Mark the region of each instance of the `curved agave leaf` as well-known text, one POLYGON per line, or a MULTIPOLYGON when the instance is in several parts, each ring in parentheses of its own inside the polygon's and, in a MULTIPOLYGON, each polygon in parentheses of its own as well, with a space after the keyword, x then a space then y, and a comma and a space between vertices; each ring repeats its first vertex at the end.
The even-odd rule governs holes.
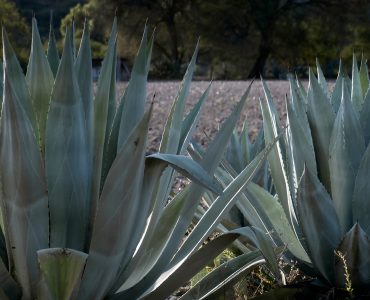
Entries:
POLYGON ((357 112, 360 112, 364 101, 362 88, 361 85, 361 81, 359 72, 357 64, 357 60, 355 55, 353 52, 352 76, 352 77, 351 100, 353 105, 357 112))
POLYGON ((53 25, 53 19, 52 14, 51 12, 50 21, 50 25, 49 36, 47 53, 47 57, 49 64, 54 76, 55 77, 57 73, 60 61, 60 60, 57 48, 56 42, 53 25))
POLYGON ((69 300, 76 299, 76 294, 88 255, 85 253, 71 249, 61 248, 50 248, 37 251, 38 258, 41 277, 41 281, 45 284, 46 290, 38 291, 43 294, 38 294, 39 299, 43 299, 42 297, 46 294, 51 296, 47 299, 56 300, 62 299, 69 300))
POLYGON ((348 231, 351 227, 353 223, 352 214, 352 200, 354 189, 356 175, 363 154, 365 150, 365 145, 360 123, 357 114, 354 109, 345 88, 343 90, 342 102, 337 115, 333 128, 332 135, 330 141, 330 150, 329 166, 331 175, 331 192, 333 201, 339 220, 341 226, 342 234, 348 231))
POLYGON ((370 233, 370 203, 369 199, 370 191, 370 185, 368 184, 368 180, 370 177, 370 146, 368 146, 363 157, 359 167, 355 182, 353 198, 353 220, 359 223, 362 229, 369 235, 370 233))
POLYGON ((319 180, 309 169, 305 168, 304 172, 301 178, 297 194, 297 202, 298 214, 301 227, 304 236, 311 262, 326 280, 331 284, 335 284, 334 265, 334 251, 339 245, 341 238, 341 233, 339 221, 333 204, 329 195, 319 180))
MULTIPOLYGON (((212 204, 196 225, 184 243, 174 257, 170 265, 172 267, 182 262, 189 255, 195 251, 215 228, 221 219, 230 209, 235 203, 239 197, 243 192, 257 171, 261 166, 263 161, 271 150, 277 141, 276 139, 272 145, 271 144, 246 167, 226 188, 223 193, 212 204)), ((274 269, 272 270, 278 273, 276 265, 268 259, 274 269)))
POLYGON ((105 182, 99 203, 93 229, 89 255, 82 281, 79 297, 79 299, 91 299, 95 298, 99 299, 103 297, 107 294, 117 275, 121 266, 121 262, 127 251, 127 246, 131 237, 131 232, 135 230, 136 216, 140 211, 140 203, 139 199, 142 186, 142 181, 144 173, 145 149, 148 125, 151 111, 150 109, 128 138, 126 143, 115 159, 105 182), (117 237, 117 230, 123 231, 117 237))
POLYGON ((42 160, 32 126, 22 104, 10 83, 8 69, 13 66, 6 64, 5 73, 4 100, 1 118, 0 147, 1 193, 2 215, 4 219, 5 237, 7 241, 8 255, 10 262, 10 270, 15 273, 16 278, 22 288, 23 298, 30 299, 34 296, 35 286, 38 280, 36 251, 48 247, 49 231, 49 213, 45 179, 42 160))
POLYGON ((51 247, 66 247, 81 250, 85 247, 90 211, 90 176, 89 159, 86 155, 88 148, 84 110, 82 101, 73 64, 72 47, 70 39, 71 31, 68 27, 65 42, 65 46, 52 95, 47 121, 45 155, 45 162, 49 195, 50 221, 50 241, 51 247))
MULTIPOLYGON (((168 297, 171 293, 201 270, 206 265, 212 261, 216 256, 220 254, 222 250, 234 241, 238 236, 245 238, 256 247, 263 245, 264 241, 260 241, 260 239, 267 239, 262 235, 255 236, 260 232, 258 230, 246 227, 234 230, 224 234, 216 238, 205 245, 185 260, 180 266, 176 266, 172 269, 162 274, 151 288, 152 290, 141 298, 146 300, 153 299, 162 299, 168 297)), ((273 250, 270 243, 268 241, 266 245, 268 249, 267 253, 273 250)), ((267 249, 263 248, 262 251, 267 249)))
POLYGON ((256 250, 255 251, 243 254, 224 263, 208 274, 203 278, 180 298, 181 300, 204 299, 215 299, 220 291, 224 291, 227 287, 232 286, 243 276, 245 276, 258 266, 265 262, 261 255, 260 251, 256 250))
POLYGON ((54 84, 54 77, 45 54, 39 33, 36 20, 34 17, 32 20, 32 40, 31 51, 28 64, 26 77, 26 81, 28 85, 33 106, 38 126, 38 127, 33 130, 38 130, 39 141, 42 154, 45 150, 45 143, 46 123, 52 89, 54 84))
POLYGON ((310 263, 311 261, 301 243, 297 238, 287 218, 281 205, 278 200, 265 190, 259 186, 251 182, 247 188, 248 192, 254 194, 259 201, 261 207, 265 213, 280 238, 289 251, 297 258, 305 262, 310 263))
POLYGON ((308 118, 311 130, 312 138, 315 150, 319 177, 326 189, 330 192, 331 185, 330 184, 329 157, 329 143, 335 118, 334 111, 320 86, 311 69, 309 71, 308 105, 308 118))
POLYGON ((362 53, 361 62, 359 73, 359 76, 361 84, 362 95, 364 98, 366 93, 367 93, 369 86, 369 78, 368 71, 367 62, 365 59, 363 54, 362 53))
POLYGON ((337 249, 337 253, 335 263, 336 279, 337 285, 344 288, 346 285, 346 272, 348 272, 351 285, 354 290, 361 290, 370 285, 370 260, 369 256, 370 248, 370 242, 369 237, 362 229, 360 225, 357 222, 344 237, 337 249))

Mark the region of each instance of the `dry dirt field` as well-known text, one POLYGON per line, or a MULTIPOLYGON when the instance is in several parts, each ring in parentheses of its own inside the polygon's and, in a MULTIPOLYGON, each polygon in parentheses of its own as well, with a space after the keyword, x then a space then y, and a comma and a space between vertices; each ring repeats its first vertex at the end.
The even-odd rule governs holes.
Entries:
MULTIPOLYGON (((203 144, 207 143, 207 138, 204 132, 212 138, 217 131, 219 126, 231 112, 233 107, 249 86, 250 81, 213 81, 208 98, 205 103, 195 137, 197 141, 203 144)), ((164 82, 149 82, 147 97, 149 104, 155 92, 154 109, 150 127, 148 151, 155 151, 158 149, 165 121, 175 98, 180 85, 180 81, 168 81, 164 82)), ((261 124, 261 116, 259 104, 259 98, 264 97, 261 81, 256 80, 253 84, 246 104, 242 112, 239 122, 239 128, 247 120, 252 138, 261 124)), ((270 88, 274 101, 277 106, 281 116, 284 118, 285 106, 285 96, 289 91, 289 86, 287 81, 266 81, 270 88)), ((194 105, 208 86, 210 82, 196 81, 191 84, 189 96, 187 101, 186 112, 194 105)), ((120 94, 126 83, 120 84, 120 94)))

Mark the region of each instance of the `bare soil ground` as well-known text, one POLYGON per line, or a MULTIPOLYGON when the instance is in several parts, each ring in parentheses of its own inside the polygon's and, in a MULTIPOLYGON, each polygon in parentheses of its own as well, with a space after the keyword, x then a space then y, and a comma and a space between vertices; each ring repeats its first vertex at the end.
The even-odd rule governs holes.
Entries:
MULTIPOLYGON (((195 135, 195 139, 202 144, 207 144, 208 136, 213 137, 221 124, 231 112, 234 106, 248 88, 250 81, 213 81, 208 98, 205 103, 197 130, 195 135)), ((155 93, 154 108, 150 126, 148 151, 156 151, 158 149, 166 119, 179 89, 181 82, 177 81, 168 81, 164 82, 149 82, 147 97, 149 104, 155 93)), ((257 79, 253 84, 246 104, 241 114, 238 127, 241 128, 242 124, 247 120, 249 127, 251 137, 254 137, 261 124, 261 115, 259 101, 264 95, 261 82, 257 79)), ((283 120, 285 115, 285 95, 289 93, 289 86, 287 81, 267 81, 276 105, 283 120)), ((190 110, 198 100, 208 86, 210 82, 199 81, 192 82, 186 108, 186 113, 190 110)), ((121 95, 122 91, 126 84, 122 83, 119 87, 119 95, 121 95)))

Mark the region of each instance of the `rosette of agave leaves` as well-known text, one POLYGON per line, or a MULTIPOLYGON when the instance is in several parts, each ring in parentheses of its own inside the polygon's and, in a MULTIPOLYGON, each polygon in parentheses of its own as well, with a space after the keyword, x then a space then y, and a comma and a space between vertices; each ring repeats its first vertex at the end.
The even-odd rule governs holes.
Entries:
MULTIPOLYGON (((277 249, 286 248, 282 258, 289 265, 292 261, 300 270, 301 274, 317 279, 286 289, 273 291, 260 299, 274 299, 281 297, 288 299, 304 296, 310 298, 327 295, 328 289, 337 288, 338 299, 348 296, 368 294, 370 290, 370 183, 370 99, 368 69, 363 58, 359 67, 355 56, 353 56, 352 79, 347 75, 340 64, 337 79, 333 87, 329 88, 317 61, 317 78, 309 69, 309 82, 307 91, 298 79, 289 76, 290 95, 286 100, 287 122, 286 129, 282 129, 281 122, 266 82, 262 81, 265 97, 260 100, 263 119, 263 134, 266 145, 284 132, 284 139, 279 140, 268 156, 269 172, 273 182, 273 189, 258 182, 251 182, 240 196, 236 203, 245 223, 256 227, 267 233, 271 244, 277 249)), ((217 179, 226 186, 238 173, 238 156, 232 158, 225 156, 215 173, 217 179)), ((246 143, 233 143, 233 153, 245 153, 246 143)), ((198 283, 198 290, 206 291, 210 282, 206 277, 198 283)), ((230 216, 217 227, 220 232, 227 232, 227 224, 230 224, 230 216)), ((194 151, 193 156, 201 155, 202 150, 193 143, 194 151)), ((233 243, 240 251, 249 252, 242 244, 233 243)), ((241 272, 233 278, 233 283, 247 272, 241 272)), ((205 212, 200 206, 198 210, 198 218, 205 212)), ((212 203, 214 198, 206 196, 207 203, 212 203)), ((198 291, 192 290, 187 295, 194 296, 198 291)), ((258 137, 255 144, 260 144, 258 137)))
POLYGON ((262 231, 255 228, 240 228, 221 235, 201 246, 214 230, 222 217, 230 208, 258 170, 272 145, 257 155, 223 191, 213 177, 248 94, 249 88, 205 152, 203 158, 197 162, 184 154, 197 123, 202 105, 207 98, 208 88, 184 118, 185 105, 198 51, 197 46, 167 120, 158 153, 146 156, 146 144, 149 122, 153 104, 146 105, 146 86, 154 37, 149 39, 145 30, 128 85, 119 101, 116 101, 116 53, 117 25, 115 19, 95 93, 93 89, 89 29, 85 26, 79 50, 75 49, 73 27, 67 27, 62 58, 59 58, 52 29, 50 33, 47 56, 44 51, 34 18, 32 24, 32 45, 26 76, 24 74, 3 29, 3 80, 0 87, 3 91, 0 134, 0 176, 1 180, 0 299, 163 299, 186 282, 231 243, 241 236, 253 246, 255 258, 268 262, 279 276, 274 252, 262 231), (215 198, 214 204, 200 220, 184 243, 184 235, 191 223, 200 199, 206 190, 211 191, 215 198), (177 194, 172 196, 171 189, 176 169, 194 182, 177 194))

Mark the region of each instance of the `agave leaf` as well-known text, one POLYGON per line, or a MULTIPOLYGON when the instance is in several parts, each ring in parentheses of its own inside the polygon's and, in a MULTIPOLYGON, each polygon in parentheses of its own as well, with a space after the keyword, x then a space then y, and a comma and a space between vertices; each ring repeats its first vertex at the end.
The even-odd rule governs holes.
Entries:
POLYGON ((298 87, 298 91, 301 98, 302 99, 305 101, 303 102, 307 104, 308 101, 307 96, 307 92, 301 81, 298 78, 298 76, 296 76, 296 82, 298 87))
POLYGON ((135 231, 136 217, 140 212, 140 194, 142 186, 142 181, 144 173, 145 147, 149 120, 151 109, 144 116, 142 120, 132 132, 121 151, 118 154, 109 172, 101 194, 93 229, 90 247, 89 257, 83 277, 80 292, 79 299, 84 299, 103 298, 108 292, 115 279, 120 268, 120 264, 128 249, 126 248, 131 238, 131 232, 135 231), (116 231, 121 230, 121 234, 117 237, 116 231))
POLYGON ((341 231, 338 217, 331 199, 329 195, 315 174, 312 173, 309 169, 305 168, 304 172, 301 178, 297 194, 297 205, 299 220, 308 250, 311 261, 314 266, 329 283, 334 284, 335 280, 334 267, 334 251, 340 243, 341 237, 341 231))
POLYGON ((261 132, 261 127, 255 139, 254 143, 251 142, 249 137, 247 120, 243 124, 243 126, 242 131, 240 135, 240 143, 243 160, 243 167, 247 165, 252 159, 252 157, 256 156, 252 156, 252 152, 253 148, 262 146, 254 153, 258 153, 263 150, 264 146, 263 139, 262 140, 262 145, 263 146, 259 145, 259 140, 258 140, 260 132, 261 132))
POLYGON ((369 259, 370 243, 369 236, 363 231, 360 225, 357 222, 348 233, 346 233, 338 248, 335 263, 337 286, 345 288, 346 284, 346 272, 348 272, 352 288, 356 290, 366 288, 369 286, 370 282, 370 257, 369 259), (344 260, 340 256, 344 256, 344 260), (346 266, 347 270, 344 270, 346 266))
POLYGON ((208 274, 203 278, 181 297, 180 298, 181 300, 204 299, 215 299, 218 293, 216 292, 224 291, 228 286, 232 286, 243 276, 245 276, 253 270, 257 266, 265 262, 261 255, 260 251, 256 250, 252 252, 245 253, 226 262, 221 265, 208 274))
POLYGON ((291 253, 297 258, 305 262, 310 263, 310 260, 306 252, 301 243, 297 238, 287 218, 281 205, 275 197, 259 186, 251 182, 247 188, 248 192, 253 194, 259 201, 259 204, 273 226, 274 229, 284 244, 291 253))
POLYGON ((186 116, 182 123, 180 140, 179 141, 179 147, 177 151, 178 154, 183 154, 185 151, 196 128, 200 115, 201 110, 205 101, 206 99, 207 101, 208 96, 211 86, 211 82, 199 99, 197 103, 192 109, 186 116))
POLYGON ((3 70, 3 64, 1 60, 0 61, 0 80, 1 78, 0 83, 0 111, 1 113, 3 98, 3 87, 4 89, 3 82, 4 73, 3 70))
POLYGON ((125 92, 125 104, 122 113, 119 132, 117 150, 121 149, 122 146, 132 130, 141 119, 144 114, 144 110, 146 97, 146 92, 147 78, 149 70, 149 65, 151 58, 151 53, 153 45, 153 36, 148 42, 147 37, 147 27, 145 27, 140 46, 133 67, 130 80, 125 92))
POLYGON ((5 265, 1 259, 0 262, 0 289, 4 294, 3 296, 0 292, 0 298, 3 299, 2 297, 4 296, 8 297, 8 298, 4 298, 4 300, 9 298, 10 299, 11 300, 16 299, 20 299, 22 292, 18 284, 9 273, 5 265))
POLYGON ((29 91, 23 72, 18 60, 12 47, 9 42, 7 34, 3 27, 2 34, 3 50, 4 68, 6 68, 7 75, 9 79, 9 84, 12 85, 13 92, 17 98, 24 110, 28 119, 30 120, 34 133, 38 139, 37 133, 38 135, 37 125, 33 109, 29 91))
POLYGON ((287 162, 291 164, 290 167, 292 173, 290 174, 293 182, 294 194, 298 186, 298 181, 303 171, 305 164, 315 175, 317 171, 315 154, 311 134, 309 133, 309 129, 302 127, 305 126, 301 120, 302 120, 295 111, 293 111, 292 103, 287 99, 287 123, 289 124, 287 130, 287 135, 289 140, 288 147, 288 152, 292 154, 292 159, 287 162))
MULTIPOLYGON (((276 147, 274 147, 268 157, 271 175, 276 190, 283 207, 292 225, 296 227, 296 218, 286 171, 285 160, 283 156, 283 148, 282 143, 277 143, 276 147)), ((276 109, 273 104, 271 96, 265 91, 266 98, 260 101, 263 119, 264 134, 265 140, 265 144, 269 144, 278 136, 280 129, 277 121, 278 117, 276 109)))
POLYGON ((84 109, 73 64, 72 47, 70 39, 71 31, 68 27, 65 41, 65 45, 60 65, 55 82, 48 115, 46 133, 45 162, 49 196, 50 220, 50 241, 51 247, 66 247, 81 250, 85 247, 90 211, 90 192, 90 178, 89 159, 86 155, 88 148, 85 120, 84 109))
MULTIPOLYGON (((186 100, 188 96, 190 85, 195 67, 196 60, 199 47, 198 43, 183 79, 177 96, 173 104, 166 123, 162 137, 161 143, 159 149, 160 153, 179 154, 178 150, 180 147, 180 153, 183 152, 183 145, 179 145, 182 131, 182 120, 183 118, 186 100)), ((174 177, 174 169, 167 169, 162 176, 157 196, 156 203, 153 214, 153 218, 152 222, 157 222, 158 210, 162 210, 166 203, 170 192, 174 177)))
POLYGON ((318 81, 322 89, 327 97, 329 97, 328 86, 324 75, 320 65, 319 62, 318 58, 316 58, 317 73, 318 77, 318 81))
POLYGON ((195 68, 196 60, 199 49, 199 42, 198 42, 194 51, 193 55, 183 79, 175 101, 172 107, 163 132, 160 148, 158 152, 175 154, 179 147, 179 143, 181 135, 182 125, 182 118, 183 118, 186 100, 187 99, 192 78, 195 68))
POLYGON ((364 101, 362 88, 361 85, 361 81, 357 63, 357 60, 355 55, 353 52, 352 76, 352 83, 351 96, 351 100, 353 104, 353 107, 359 112, 361 111, 362 107, 364 101))
POLYGON ((132 287, 134 287, 132 290, 140 293, 144 290, 133 286, 137 284, 144 278, 158 261, 162 254, 175 228, 175 226, 181 215, 181 211, 189 193, 189 189, 185 189, 177 194, 167 206, 159 219, 158 223, 150 238, 146 241, 144 240, 138 252, 130 263, 130 264, 126 271, 126 280, 118 290, 119 291, 123 291, 128 290, 132 287))
POLYGON ((327 98, 310 68, 309 75, 308 102, 308 118, 310 125, 315 152, 319 177, 327 190, 330 191, 330 187, 329 154, 329 143, 335 118, 335 114, 327 98))
POLYGON ((1 117, 0 148, 1 192, 2 215, 4 219, 5 237, 7 241, 8 255, 10 262, 10 270, 22 270, 15 273, 16 278, 22 289, 23 297, 30 298, 34 297, 35 286, 38 280, 36 251, 48 247, 49 231, 49 218, 47 194, 42 160, 32 126, 22 104, 10 83, 11 79, 6 66, 5 73, 3 110, 1 117))
POLYGON ((331 175, 331 193, 333 201, 339 220, 343 234, 349 230, 353 224, 352 213, 352 199, 357 171, 361 161, 362 156, 365 151, 365 145, 360 124, 357 113, 354 109, 345 88, 343 90, 342 102, 336 117, 330 142, 330 153, 329 166, 331 175))
POLYGON ((369 86, 369 78, 368 71, 367 62, 365 59, 363 54, 362 54, 360 67, 359 74, 361 84, 362 96, 364 97, 368 90, 369 86))
POLYGON ((33 130, 38 130, 39 141, 41 150, 44 154, 45 143, 46 121, 49 108, 50 98, 54 83, 54 77, 45 54, 37 26, 36 18, 32 18, 32 41, 30 57, 27 69, 26 80, 29 88, 31 99, 35 113, 38 127, 33 130))
MULTIPOLYGON (((101 181, 105 140, 106 129, 107 125, 107 119, 109 107, 109 102, 111 90, 112 70, 115 66, 114 62, 116 57, 114 57, 117 37, 117 21, 115 17, 112 27, 111 35, 108 44, 108 48, 102 64, 101 72, 98 81, 96 95, 94 101, 94 112, 93 123, 92 142, 93 146, 92 153, 93 164, 91 194, 92 192, 91 216, 90 220, 92 222, 96 213, 97 202, 101 191, 101 186, 105 183, 101 181)), ((92 229, 92 225, 90 222, 90 233, 92 229)))
POLYGON ((368 145, 370 140, 370 117, 369 119, 370 111, 370 91, 368 90, 365 96, 365 97, 361 112, 360 113, 360 121, 364 138, 365 140, 365 145, 368 145))
MULTIPOLYGON (((63 299, 69 300, 76 299, 76 294, 88 255, 85 253, 71 249, 61 248, 51 248, 47 249, 38 250, 37 252, 41 277, 41 280, 46 283, 47 292, 51 297, 52 300, 63 299)), ((42 291, 44 294, 46 291, 42 291)))
POLYGON ((167 297, 175 290, 200 271, 204 266, 208 264, 239 236, 242 236, 248 239, 252 240, 255 238, 254 233, 250 228, 240 228, 224 234, 214 239, 205 245, 192 255, 185 260, 180 266, 176 266, 171 270, 162 274, 151 288, 152 290, 141 298, 146 300, 153 299, 163 299, 167 297))
MULTIPOLYGON (((262 162, 273 147, 277 140, 275 140, 273 144, 269 146, 250 163, 228 186, 224 191, 212 204, 196 225, 172 260, 171 265, 172 266, 182 262, 186 257, 195 251, 215 228, 221 219, 230 209, 235 203, 262 164, 262 162)), ((271 262, 274 267, 274 272, 278 268, 271 262)))
POLYGON ((113 162, 116 157, 117 153, 118 138, 121 118, 125 99, 126 99, 125 95, 126 91, 125 91, 118 104, 116 111, 109 134, 108 142, 104 148, 104 155, 102 169, 101 182, 105 182, 106 177, 113 162))
POLYGON ((87 137, 90 150, 92 147, 93 118, 93 94, 92 71, 92 62, 90 42, 90 34, 89 27, 87 21, 85 21, 83 33, 78 54, 75 64, 76 73, 79 89, 80 87, 81 96, 84 107, 86 128, 87 132, 87 137))
POLYGON ((51 70, 52 70, 54 77, 56 76, 58 69, 60 61, 56 43, 55 35, 53 25, 53 19, 52 14, 51 12, 50 21, 50 26, 49 37, 47 53, 47 58, 49 62, 51 70))
POLYGON ((365 232, 369 235, 370 233, 370 203, 368 200, 368 195, 370 195, 370 186, 368 183, 368 179, 370 176, 370 146, 368 146, 362 159, 356 177, 353 198, 353 220, 359 223, 365 232))
POLYGON ((239 173, 243 170, 245 166, 244 163, 243 158, 243 154, 241 149, 241 145, 239 140, 239 136, 236 130, 235 129, 230 139, 230 141, 228 147, 226 151, 225 156, 227 160, 233 168, 233 169, 239 173))
POLYGON ((163 153, 157 153, 151 155, 146 158, 149 159, 158 159, 163 161, 167 163, 183 175, 184 175, 190 179, 194 182, 199 184, 203 186, 213 192, 217 194, 221 194, 222 190, 218 184, 212 180, 207 172, 198 164, 195 161, 188 157, 180 155, 169 154, 163 153))
POLYGON ((342 80, 345 78, 342 63, 342 62, 340 59, 339 65, 339 69, 337 77, 332 94, 331 95, 330 101, 335 114, 338 112, 341 102, 342 97, 343 85, 344 81, 342 80))

